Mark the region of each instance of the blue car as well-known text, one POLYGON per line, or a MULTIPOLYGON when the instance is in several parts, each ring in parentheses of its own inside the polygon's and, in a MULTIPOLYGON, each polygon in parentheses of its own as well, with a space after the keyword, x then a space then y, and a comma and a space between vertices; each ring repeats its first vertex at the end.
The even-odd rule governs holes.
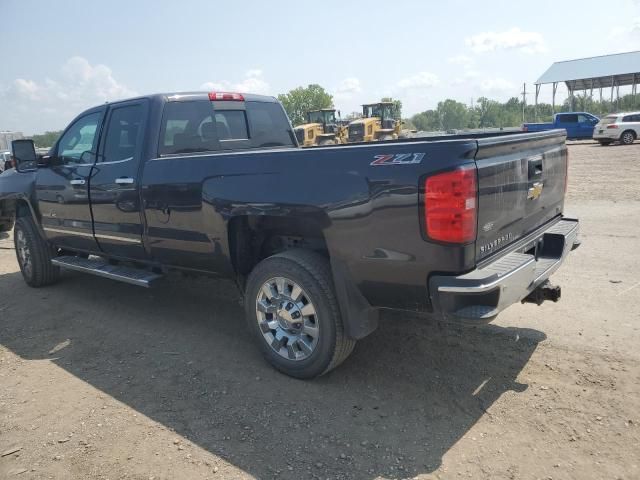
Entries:
POLYGON ((557 129, 562 129, 566 130, 568 139, 591 139, 593 135, 595 125, 599 123, 599 117, 586 112, 566 112, 560 113, 554 115, 554 121, 550 123, 524 123, 522 126, 522 131, 527 132, 536 132, 557 129))

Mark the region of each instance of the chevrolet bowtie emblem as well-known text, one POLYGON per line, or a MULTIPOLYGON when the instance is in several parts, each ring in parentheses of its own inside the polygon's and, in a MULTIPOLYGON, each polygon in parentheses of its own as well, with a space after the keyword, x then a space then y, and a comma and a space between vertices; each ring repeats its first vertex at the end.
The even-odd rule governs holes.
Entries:
POLYGON ((531 186, 528 190, 527 198, 530 199, 536 199, 540 197, 543 189, 543 183, 541 182, 535 182, 532 187, 531 186))

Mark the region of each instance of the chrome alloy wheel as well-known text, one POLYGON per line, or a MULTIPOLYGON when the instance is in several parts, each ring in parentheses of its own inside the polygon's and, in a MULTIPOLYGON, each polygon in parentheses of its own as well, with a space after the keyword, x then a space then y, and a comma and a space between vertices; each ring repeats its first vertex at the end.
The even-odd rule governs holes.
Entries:
POLYGON ((307 359, 313 352, 318 344, 319 334, 319 325, 316 315, 316 310, 309 296, 298 284, 285 277, 274 277, 264 283, 258 293, 256 300, 256 318, 264 338, 271 348, 281 356, 289 360, 299 361, 307 359))
POLYGON ((629 145, 633 143, 634 141, 634 135, 630 132, 625 132, 623 135, 622 139, 622 143, 626 144, 624 145, 629 145))
POLYGON ((21 265, 26 275, 30 277, 32 274, 33 267, 31 253, 27 241, 26 237, 22 229, 17 229, 15 232, 16 236, 16 240, 17 252, 19 259, 21 265))

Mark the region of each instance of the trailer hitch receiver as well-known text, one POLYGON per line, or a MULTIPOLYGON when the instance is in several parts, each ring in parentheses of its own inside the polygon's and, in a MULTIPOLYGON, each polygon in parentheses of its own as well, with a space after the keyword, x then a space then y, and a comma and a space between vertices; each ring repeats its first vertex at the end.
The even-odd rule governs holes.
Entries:
POLYGON ((553 285, 547 280, 540 285, 534 290, 526 297, 522 301, 522 303, 534 303, 540 305, 546 300, 557 302, 561 297, 561 287, 559 286, 553 285))

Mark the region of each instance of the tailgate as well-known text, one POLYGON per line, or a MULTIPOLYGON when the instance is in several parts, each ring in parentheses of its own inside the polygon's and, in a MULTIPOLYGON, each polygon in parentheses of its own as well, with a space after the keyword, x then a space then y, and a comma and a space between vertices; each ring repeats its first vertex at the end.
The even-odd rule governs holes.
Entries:
POLYGON ((476 249, 476 260, 480 261, 485 259, 525 236, 561 214, 563 209, 566 178, 567 156, 567 148, 565 144, 566 132, 562 130, 553 130, 545 132, 525 134, 503 137, 491 137, 478 140, 478 150, 475 158, 478 171, 478 221, 476 249))

